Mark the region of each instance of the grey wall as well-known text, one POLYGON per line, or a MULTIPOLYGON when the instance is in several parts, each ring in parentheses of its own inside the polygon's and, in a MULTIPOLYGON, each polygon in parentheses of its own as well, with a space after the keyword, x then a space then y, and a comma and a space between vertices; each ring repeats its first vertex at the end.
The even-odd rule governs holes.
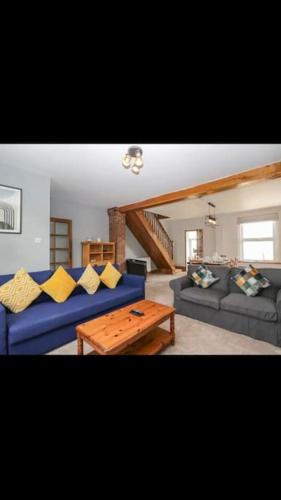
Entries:
POLYGON ((0 164, 0 184, 5 185, 22 188, 22 234, 0 234, 0 274, 15 273, 20 267, 24 267, 29 271, 35 271, 49 269, 49 226, 50 204, 50 179, 32 172, 5 165, 0 164), (35 243, 35 238, 41 238, 40 243, 35 243))
POLYGON ((61 199, 51 196, 51 216, 54 217, 67 218, 72 220, 73 244, 73 267, 81 266, 81 241, 90 238, 96 239, 98 236, 104 241, 108 241, 109 235, 109 221, 106 209, 100 209, 94 208, 84 205, 61 200, 61 199))

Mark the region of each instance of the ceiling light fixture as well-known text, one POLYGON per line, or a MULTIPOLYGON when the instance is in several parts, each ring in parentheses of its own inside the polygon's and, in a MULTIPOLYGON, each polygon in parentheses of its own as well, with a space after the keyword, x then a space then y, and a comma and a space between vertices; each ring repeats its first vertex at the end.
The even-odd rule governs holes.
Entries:
POLYGON ((143 153, 141 148, 137 146, 133 146, 129 148, 127 153, 123 156, 122 163, 124 168, 128 169, 130 168, 132 172, 133 173, 137 175, 140 173, 140 170, 143 166, 143 160, 142 155, 143 153))

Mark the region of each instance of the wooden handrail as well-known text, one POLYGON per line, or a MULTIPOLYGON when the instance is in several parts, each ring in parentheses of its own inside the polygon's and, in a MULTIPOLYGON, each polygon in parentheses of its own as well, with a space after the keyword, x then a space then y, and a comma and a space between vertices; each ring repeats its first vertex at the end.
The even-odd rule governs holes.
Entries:
POLYGON ((173 259, 173 242, 170 238, 168 234, 159 220, 159 219, 158 215, 148 211, 143 211, 143 213, 151 228, 172 259, 173 259))

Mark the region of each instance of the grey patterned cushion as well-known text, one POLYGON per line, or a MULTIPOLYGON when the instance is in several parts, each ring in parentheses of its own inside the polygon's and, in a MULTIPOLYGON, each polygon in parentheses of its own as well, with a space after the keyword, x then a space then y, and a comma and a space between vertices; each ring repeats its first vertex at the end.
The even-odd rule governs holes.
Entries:
POLYGON ((238 287, 248 296, 256 296, 261 290, 270 286, 269 280, 265 277, 254 267, 254 266, 250 265, 242 270, 231 278, 238 287))
POLYGON ((219 281, 220 278, 216 277, 214 277, 212 273, 206 266, 202 265, 200 265, 197 269, 196 271, 191 274, 191 278, 197 286, 198 286, 202 288, 207 288, 218 281, 219 281))

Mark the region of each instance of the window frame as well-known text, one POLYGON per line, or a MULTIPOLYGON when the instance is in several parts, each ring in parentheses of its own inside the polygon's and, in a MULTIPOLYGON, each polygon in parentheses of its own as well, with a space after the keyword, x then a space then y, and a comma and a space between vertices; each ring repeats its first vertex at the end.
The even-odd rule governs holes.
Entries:
POLYGON ((267 237, 261 238, 255 237, 257 238, 243 238, 243 225, 245 224, 261 222, 265 222, 265 220, 261 218, 260 220, 257 219, 253 221, 246 222, 242 222, 238 223, 238 243, 239 261, 250 262, 273 263, 278 261, 279 257, 279 243, 278 245, 279 237, 279 220, 274 220, 268 219, 267 222, 273 222, 273 235, 271 238, 267 237), (273 241, 273 260, 256 260, 254 259, 250 260, 244 258, 243 243, 246 241, 252 241, 256 242, 269 241, 273 241))

